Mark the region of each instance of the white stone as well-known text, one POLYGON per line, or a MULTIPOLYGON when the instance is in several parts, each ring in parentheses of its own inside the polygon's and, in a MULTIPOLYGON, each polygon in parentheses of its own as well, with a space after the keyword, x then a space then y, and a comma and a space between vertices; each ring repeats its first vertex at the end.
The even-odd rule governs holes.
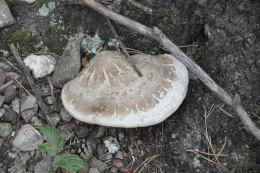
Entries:
POLYGON ((35 78, 41 78, 46 76, 54 71, 56 63, 56 59, 53 57, 49 55, 36 55, 32 54, 24 59, 24 61, 25 65, 29 67, 32 71, 35 78))
POLYGON ((43 143, 43 138, 40 133, 39 131, 38 131, 32 126, 28 124, 24 124, 19 130, 13 142, 13 145, 17 150, 22 151, 32 151, 38 148, 38 145, 43 143))
POLYGON ((120 149, 120 146, 118 142, 115 138, 112 137, 108 137, 105 141, 104 139, 104 143, 109 152, 110 153, 114 154, 116 152, 120 149))

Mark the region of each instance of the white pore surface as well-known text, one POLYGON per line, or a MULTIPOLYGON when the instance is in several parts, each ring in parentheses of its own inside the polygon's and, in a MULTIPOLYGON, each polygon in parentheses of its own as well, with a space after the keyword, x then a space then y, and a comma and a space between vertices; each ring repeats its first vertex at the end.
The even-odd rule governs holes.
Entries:
POLYGON ((183 101, 187 93, 188 81, 188 72, 185 66, 172 55, 164 55, 154 56, 142 54, 134 56, 135 62, 145 76, 139 78, 133 68, 127 61, 124 56, 118 53, 110 51, 104 51, 92 59, 86 68, 76 78, 65 85, 62 91, 62 101, 65 108, 74 118, 87 123, 107 126, 129 128, 150 126, 162 122, 176 111, 183 101), (122 68, 120 73, 114 73, 113 69, 111 65, 116 67, 120 71, 120 67, 122 68), (104 79, 99 78, 100 73, 104 79), (122 81, 117 83, 117 80, 122 81))
POLYGON ((53 57, 49 55, 36 55, 32 54, 24 59, 24 61, 25 65, 29 67, 32 71, 35 78, 41 78, 46 76, 54 71, 56 63, 56 59, 53 57))

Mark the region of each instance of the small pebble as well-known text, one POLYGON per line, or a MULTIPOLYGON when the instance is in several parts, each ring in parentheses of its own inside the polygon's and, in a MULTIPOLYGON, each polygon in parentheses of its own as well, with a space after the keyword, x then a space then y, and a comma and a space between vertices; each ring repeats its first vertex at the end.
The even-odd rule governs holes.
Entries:
POLYGON ((71 121, 72 117, 64 108, 62 108, 60 114, 60 115, 62 119, 63 120, 68 122, 71 121))
POLYGON ((7 87, 4 92, 5 100, 4 102, 8 104, 9 103, 16 97, 16 86, 14 85, 10 85, 12 86, 7 87))
POLYGON ((1 118, 5 115, 6 111, 4 108, 0 108, 0 118, 1 118))
POLYGON ((61 118, 58 113, 52 113, 54 114, 50 114, 50 119, 51 123, 55 126, 57 126, 61 119, 61 118))
POLYGON ((6 75, 5 71, 1 68, 0 69, 0 85, 4 84, 6 80, 6 75))
POLYGON ((53 103, 52 97, 50 96, 49 96, 44 99, 45 103, 49 104, 47 105, 52 105, 53 103))
POLYGON ((17 113, 19 113, 20 110, 21 116, 27 124, 30 121, 33 116, 37 114, 38 110, 38 106, 37 101, 35 97, 31 95, 28 96, 23 96, 21 99, 17 98, 16 99, 12 101, 12 106, 13 110, 17 113))
POLYGON ((103 159, 104 161, 111 160, 113 156, 112 155, 112 154, 108 152, 104 154, 104 158, 103 159))
POLYGON ((42 120, 35 116, 31 118, 31 121, 34 126, 39 126, 43 125, 43 124, 42 120))
POLYGON ((2 147, 3 143, 4 140, 1 138, 0 139, 0 149, 2 147))
POLYGON ((116 153, 115 158, 117 159, 121 159, 122 161, 124 157, 122 151, 118 150, 116 153))
POLYGON ((5 100, 5 96, 0 95, 0 108, 2 106, 5 100))
POLYGON ((68 140, 71 136, 72 138, 74 134, 75 124, 73 123, 69 124, 66 124, 58 126, 57 131, 60 133, 64 140, 68 140))
POLYGON ((7 111, 4 116, 3 119, 5 121, 10 122, 15 125, 17 121, 17 115, 18 117, 17 113, 12 110, 8 111, 7 111))
POLYGON ((101 172, 105 171, 106 167, 106 164, 103 162, 99 160, 94 157, 93 156, 89 163, 90 167, 92 168, 96 168, 101 172))
POLYGON ((89 173, 100 173, 100 171, 96 168, 90 168, 89 173))
POLYGON ((79 126, 76 130, 75 132, 78 138, 84 138, 88 136, 89 132, 89 128, 85 126, 79 126))
POLYGON ((0 136, 2 137, 6 137, 11 134, 12 130, 12 125, 9 123, 0 123, 0 136))
POLYGON ((40 133, 32 126, 28 124, 25 124, 19 129, 15 138, 13 142, 13 145, 17 150, 22 151, 33 151, 33 150, 38 148, 38 145, 43 143, 43 139, 40 133))
POLYGON ((80 168, 77 172, 78 173, 89 173, 89 164, 86 162, 84 162, 84 168, 80 168))
POLYGON ((91 137, 89 138, 98 138, 102 137, 105 133, 106 130, 105 127, 100 126, 100 128, 99 126, 97 130, 96 128, 92 131, 91 132, 89 136, 91 137))

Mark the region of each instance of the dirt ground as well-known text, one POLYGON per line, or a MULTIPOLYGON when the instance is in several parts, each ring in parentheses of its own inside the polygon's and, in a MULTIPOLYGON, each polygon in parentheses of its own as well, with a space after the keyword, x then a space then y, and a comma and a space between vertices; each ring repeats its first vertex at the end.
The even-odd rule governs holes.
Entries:
MULTIPOLYGON (((137 8, 125 0, 113 0, 102 4, 110 7, 115 11, 150 27, 157 26, 176 44, 208 73, 217 83, 232 95, 238 93, 241 97, 243 105, 253 121, 260 127, 260 2, 256 0, 147 0, 141 1, 144 5, 153 9, 152 15, 147 14, 142 10, 137 8)), ((190 80, 187 96, 180 108, 165 121, 160 124, 151 127, 131 129, 106 128, 106 135, 111 134, 117 138, 121 131, 124 135, 124 140, 119 143, 123 151, 128 152, 131 147, 136 151, 135 155, 137 159, 132 165, 132 171, 146 159, 152 156, 157 156, 148 163, 141 172, 163 172, 167 173, 178 172, 230 172, 243 173, 247 172, 254 173, 260 172, 260 143, 252 135, 245 131, 242 124, 236 114, 213 95, 200 81, 190 80), (210 155, 199 153, 199 151, 214 154, 210 155), (219 153, 216 161, 213 155, 219 153), (142 141, 142 145, 138 145, 136 141, 142 141), (205 122, 205 115, 209 116, 205 122)), ((8 4, 16 22, 11 26, 0 30, 0 49, 7 50, 10 43, 18 42, 21 54, 25 56, 33 53, 50 52, 58 55, 62 54, 64 47, 67 43, 68 38, 77 34, 82 34, 86 36, 93 36, 97 34, 103 42, 102 49, 113 49, 108 46, 109 39, 114 38, 106 22, 106 19, 91 9, 85 6, 54 1, 39 1, 34 4, 28 4, 9 0, 8 4), (40 10, 44 5, 48 8, 46 17, 40 10), (50 2, 55 4, 55 9, 51 7, 50 2)), ((154 41, 115 23, 118 33, 127 47, 146 53, 154 54, 167 53, 163 47, 154 41)), ((12 166, 14 159, 4 157, 11 148, 12 137, 6 139, 0 151, 0 161, 6 170, 12 166)), ((124 167, 133 162, 132 157, 126 156, 123 160, 124 167)), ((99 126, 79 123, 78 125, 89 127, 90 131, 95 131, 99 126)), ((33 157, 26 165, 32 165, 38 160, 33 157)), ((43 79, 35 82, 46 84, 48 79, 43 79)), ((82 57, 87 53, 82 47, 82 57)), ((105 172, 112 172, 109 166, 105 172)), ((22 119, 20 125, 24 124, 22 119)))

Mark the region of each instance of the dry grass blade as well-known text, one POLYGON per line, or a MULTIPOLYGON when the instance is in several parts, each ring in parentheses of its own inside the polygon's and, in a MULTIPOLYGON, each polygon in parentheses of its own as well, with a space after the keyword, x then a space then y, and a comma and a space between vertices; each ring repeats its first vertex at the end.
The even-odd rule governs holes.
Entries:
POLYGON ((235 117, 233 116, 229 113, 224 110, 222 105, 220 108, 219 106, 219 110, 223 112, 224 114, 233 118, 235 117))
MULTIPOLYGON (((144 164, 148 164, 154 159, 160 156, 160 154, 156 155, 154 155, 148 158, 144 161, 138 166, 137 167, 133 172, 134 173, 136 173, 140 167, 144 165, 144 164)), ((142 171, 144 167, 142 167, 142 169, 138 172, 140 173, 142 171)))
MULTIPOLYGON (((200 151, 190 150, 185 150, 188 152, 192 152, 193 151, 197 153, 211 156, 216 156, 213 154, 209 153, 200 151)), ((223 154, 218 155, 221 157, 226 157, 229 155, 223 154)))
POLYGON ((25 91, 28 95, 32 95, 20 82, 16 79, 14 79, 17 84, 23 89, 25 90, 25 91))

